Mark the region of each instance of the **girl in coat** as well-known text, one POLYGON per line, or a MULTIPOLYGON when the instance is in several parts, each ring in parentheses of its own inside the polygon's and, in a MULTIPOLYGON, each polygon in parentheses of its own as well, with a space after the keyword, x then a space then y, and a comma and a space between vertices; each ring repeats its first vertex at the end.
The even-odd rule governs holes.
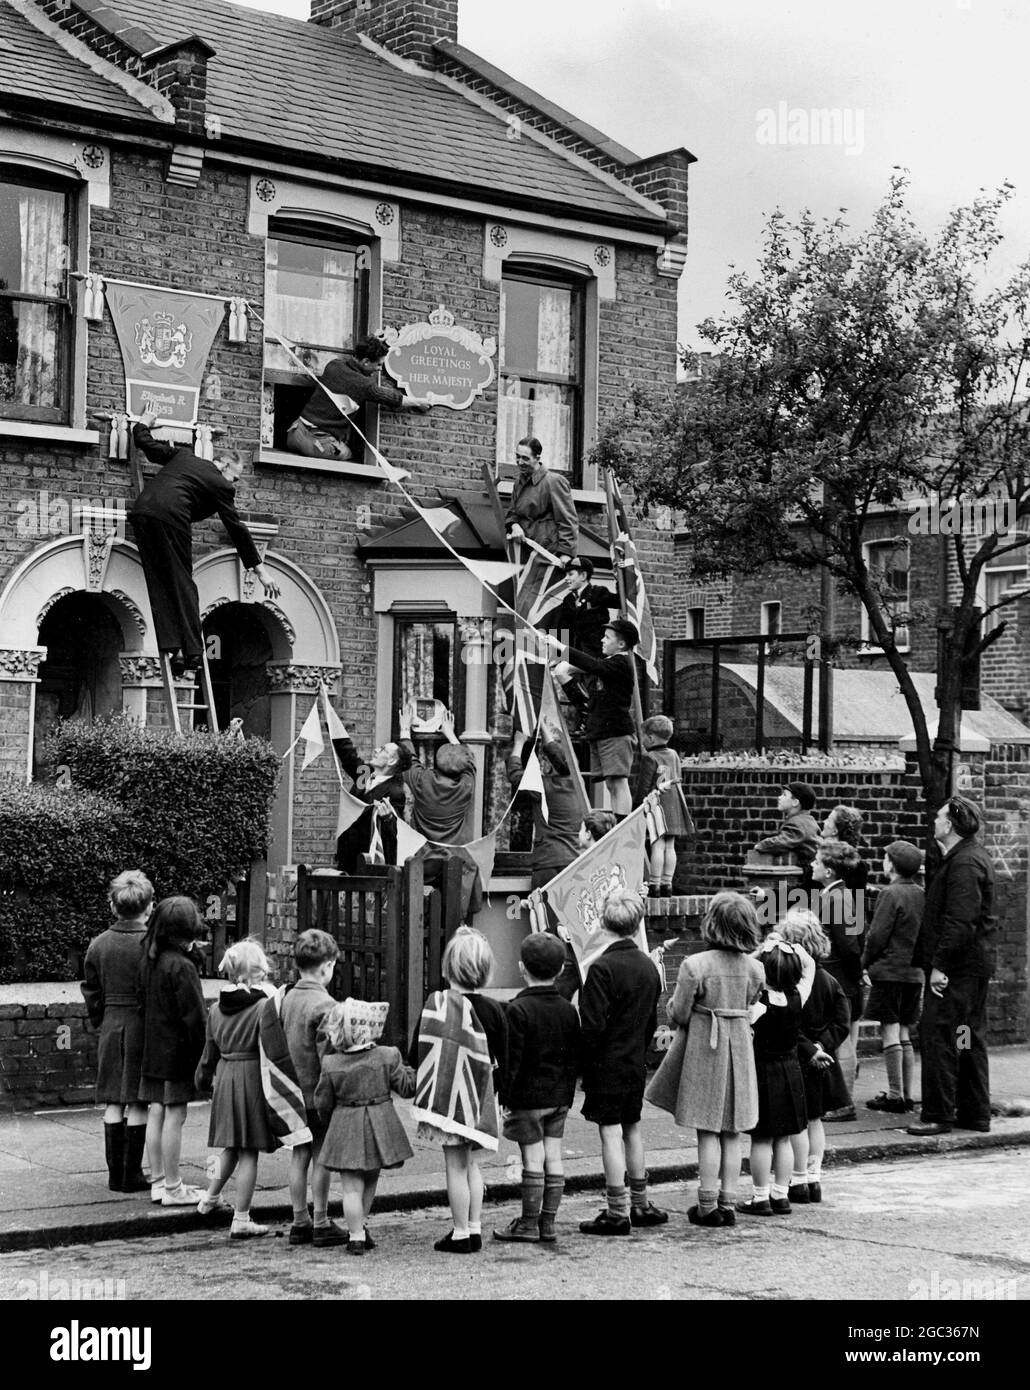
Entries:
POLYGON ((849 1035, 839 1049, 838 1056, 849 1098, 844 1105, 827 1112, 826 1119, 843 1121, 855 1119, 853 1093, 858 1064, 857 1051, 859 1024, 863 1011, 862 978, 862 953, 864 926, 864 893, 848 888, 847 883, 859 863, 858 852, 853 846, 840 841, 825 840, 821 843, 812 869, 813 882, 820 888, 819 915, 831 949, 823 967, 838 981, 848 1000, 851 1016, 849 1035))
POLYGON ((848 1103, 848 1092, 836 1056, 837 1050, 850 1033, 850 1007, 839 983, 818 963, 829 954, 829 943, 816 915, 806 908, 793 908, 785 916, 778 930, 785 940, 802 947, 817 963, 812 991, 802 1010, 800 1047, 808 1120, 807 1130, 791 1137, 794 1161, 788 1196, 792 1205, 821 1201, 821 1173, 825 1144, 824 1113, 848 1103))
POLYGON ((124 1192, 147 1191, 150 1185, 141 1169, 146 1134, 147 1108, 139 1100, 143 1023, 137 994, 143 941, 153 908, 153 888, 148 878, 138 870, 127 870, 110 883, 109 898, 115 924, 90 942, 84 961, 84 979, 81 986, 90 1022, 100 1029, 97 1061, 96 1102, 104 1104, 105 1151, 110 1190, 124 1192))
POLYGON ((193 1096, 193 1077, 205 1043, 206 1009, 199 974, 188 953, 193 943, 204 936, 204 924, 195 903, 187 897, 175 896, 160 901, 151 918, 144 941, 140 971, 140 991, 144 1023, 139 1101, 150 1104, 147 1126, 147 1144, 152 1171, 151 1200, 164 1206, 196 1206, 202 1194, 197 1188, 182 1184, 180 1173, 181 1138, 189 1101, 193 1096))
POLYGON ((404 1064, 398 1048, 378 1046, 389 1005, 348 999, 336 1005, 325 1018, 324 1029, 334 1051, 324 1056, 314 1098, 321 1120, 328 1125, 319 1160, 326 1169, 340 1173, 344 1212, 348 1233, 348 1254, 360 1256, 375 1246, 365 1227, 374 1199, 381 1170, 399 1167, 414 1153, 392 1103, 392 1093, 408 1099, 415 1093, 415 1072, 404 1064))
POLYGON ((638 805, 652 790, 661 789, 660 804, 666 831, 651 843, 649 854, 649 897, 670 897, 677 863, 676 836, 694 835, 694 827, 681 790, 682 768, 678 754, 668 744, 674 733, 674 722, 665 715, 655 715, 643 721, 642 730, 645 752, 642 756, 637 799, 638 805))
POLYGON ((208 1139, 209 1148, 222 1148, 218 1171, 197 1206, 203 1216, 228 1205, 219 1197, 226 1182, 236 1172, 236 1201, 230 1235, 234 1240, 269 1235, 269 1227, 251 1221, 250 1209, 256 1182, 259 1152, 273 1152, 277 1146, 268 1121, 262 1082, 259 1045, 260 1009, 270 995, 263 985, 271 969, 268 960, 256 941, 242 940, 226 950, 219 968, 231 987, 223 991, 208 1014, 206 1045, 195 1074, 198 1091, 213 1090, 208 1139))
POLYGON ((754 1014, 753 1039, 758 1087, 758 1118, 751 1132, 750 1167, 754 1190, 751 1200, 737 1205, 737 1211, 759 1216, 788 1215, 792 1212, 788 1195, 793 1158, 790 1137, 807 1129, 807 1115, 804 1087, 798 1053, 802 1010, 809 997, 815 973, 815 963, 801 947, 784 941, 778 933, 771 933, 760 946, 758 956, 764 969, 765 983, 754 1014))
POLYGON ((753 1128, 758 1118, 758 1093, 748 1017, 764 986, 764 970, 751 954, 759 944, 761 933, 754 905, 739 893, 723 892, 714 896, 702 925, 702 937, 709 949, 685 958, 680 968, 675 992, 668 1006, 668 1021, 679 1028, 673 1043, 646 1094, 652 1103, 672 1112, 677 1125, 698 1130, 699 1191, 697 1204, 687 1212, 691 1223, 711 1227, 735 1224, 734 1205, 741 1164, 740 1132, 753 1128))

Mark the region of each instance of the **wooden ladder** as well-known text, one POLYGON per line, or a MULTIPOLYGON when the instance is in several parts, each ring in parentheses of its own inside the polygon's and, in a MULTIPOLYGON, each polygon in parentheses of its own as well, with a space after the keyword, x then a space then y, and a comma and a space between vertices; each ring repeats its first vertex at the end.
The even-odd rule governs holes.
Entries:
POLYGON ((160 653, 161 670, 167 708, 175 733, 182 733, 181 720, 180 716, 182 711, 206 710, 208 731, 212 733, 219 732, 209 665, 206 650, 201 653, 201 665, 200 670, 203 701, 192 701, 179 705, 171 667, 170 655, 166 650, 160 653))

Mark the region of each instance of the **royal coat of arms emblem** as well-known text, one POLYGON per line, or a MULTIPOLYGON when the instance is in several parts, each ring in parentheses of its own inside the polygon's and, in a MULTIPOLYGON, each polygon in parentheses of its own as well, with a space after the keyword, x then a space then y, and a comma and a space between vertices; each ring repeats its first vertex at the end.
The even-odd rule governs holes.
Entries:
POLYGON ((147 316, 135 324, 135 337, 141 362, 148 366, 184 368, 192 347, 193 335, 183 322, 175 324, 173 316, 166 312, 159 311, 154 314, 153 324, 147 316))

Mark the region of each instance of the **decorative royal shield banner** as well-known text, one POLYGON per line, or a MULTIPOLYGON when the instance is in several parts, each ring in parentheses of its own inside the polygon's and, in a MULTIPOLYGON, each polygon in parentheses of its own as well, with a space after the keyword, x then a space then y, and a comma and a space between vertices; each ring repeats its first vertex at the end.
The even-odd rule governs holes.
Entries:
POLYGON ((454 317, 442 304, 429 315, 428 321, 409 325, 399 330, 387 329, 383 335, 391 347, 384 364, 388 373, 412 399, 431 405, 444 405, 456 410, 467 409, 495 378, 493 359, 497 347, 495 338, 482 339, 476 331, 456 326, 454 317))
POLYGON ((207 358, 226 309, 224 299, 150 287, 128 285, 107 279, 105 291, 121 349, 126 375, 126 406, 129 416, 139 416, 149 410, 157 411, 159 424, 193 427, 197 421, 200 391, 207 358))

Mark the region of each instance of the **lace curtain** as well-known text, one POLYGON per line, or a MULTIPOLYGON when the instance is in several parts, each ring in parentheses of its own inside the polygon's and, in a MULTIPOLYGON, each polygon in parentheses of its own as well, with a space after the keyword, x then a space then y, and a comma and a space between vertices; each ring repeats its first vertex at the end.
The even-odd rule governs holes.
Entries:
POLYGON ((452 623, 404 622, 399 625, 399 689, 396 693, 398 707, 412 699, 439 699, 446 705, 450 705, 452 696, 451 683, 455 629, 452 623))
MULTIPOLYGON (((314 274, 304 269, 279 265, 279 243, 270 238, 267 244, 267 320, 269 328, 294 342, 342 347, 351 342, 354 329, 355 299, 355 257, 352 252, 327 248, 321 252, 321 274, 314 274)), ((268 345, 267 364, 289 370, 295 365, 275 343, 268 345)))
MULTIPOLYGON (((21 289, 23 293, 59 297, 63 296, 67 253, 65 245, 65 200, 62 194, 41 190, 24 189, 18 199, 21 258, 21 289)), ((59 349, 62 310, 60 306, 21 302, 14 306, 18 324, 18 349, 14 398, 21 403, 39 406, 59 405, 61 363, 59 349)))

